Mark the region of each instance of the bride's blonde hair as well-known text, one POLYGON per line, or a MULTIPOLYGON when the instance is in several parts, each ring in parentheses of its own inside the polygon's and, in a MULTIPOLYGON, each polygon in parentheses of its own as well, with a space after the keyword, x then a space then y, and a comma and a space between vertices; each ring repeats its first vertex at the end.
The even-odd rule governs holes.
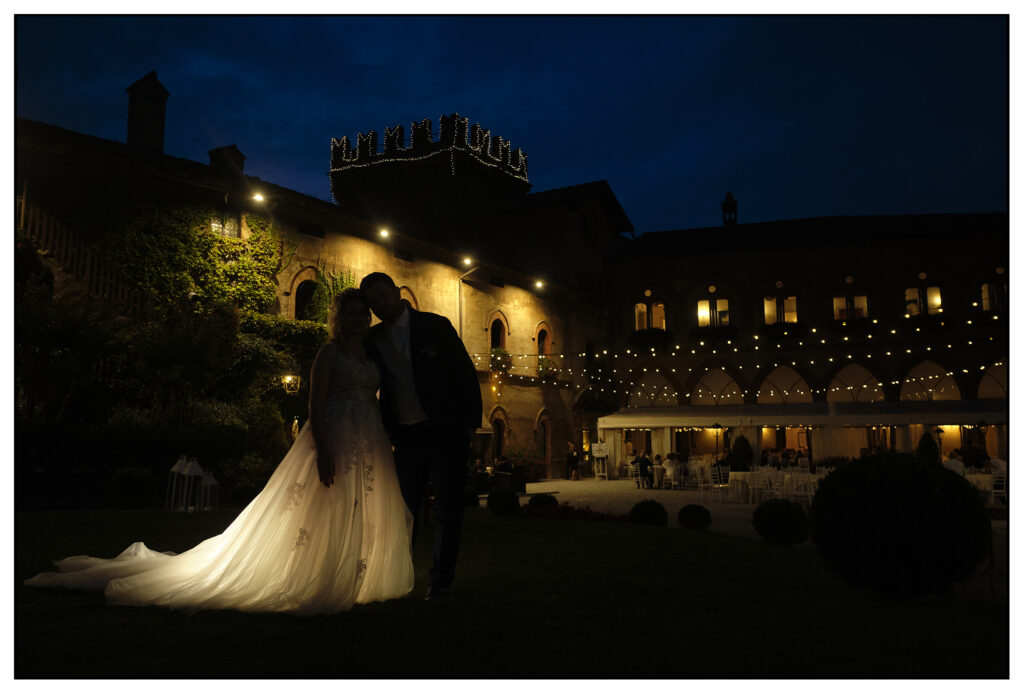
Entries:
POLYGON ((337 344, 341 344, 340 323, 338 317, 345 304, 351 301, 358 301, 368 306, 368 302, 363 291, 358 288, 348 288, 337 294, 333 298, 329 318, 329 339, 337 344))

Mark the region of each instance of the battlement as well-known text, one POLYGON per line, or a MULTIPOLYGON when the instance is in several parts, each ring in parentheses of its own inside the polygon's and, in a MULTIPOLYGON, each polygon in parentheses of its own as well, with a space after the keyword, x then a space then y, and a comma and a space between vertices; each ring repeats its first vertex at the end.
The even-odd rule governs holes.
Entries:
POLYGON ((510 142, 475 124, 470 127, 468 119, 455 113, 441 116, 438 140, 433 140, 432 122, 429 118, 411 124, 410 144, 406 147, 404 127, 400 125, 385 129, 383 150, 378 150, 378 133, 372 130, 357 135, 354 150, 351 141, 346 135, 339 139, 332 138, 330 174, 339 173, 357 168, 397 161, 412 161, 449 153, 451 175, 455 176, 455 151, 462 151, 483 164, 493 167, 528 184, 527 158, 520 148, 511 149, 510 142))

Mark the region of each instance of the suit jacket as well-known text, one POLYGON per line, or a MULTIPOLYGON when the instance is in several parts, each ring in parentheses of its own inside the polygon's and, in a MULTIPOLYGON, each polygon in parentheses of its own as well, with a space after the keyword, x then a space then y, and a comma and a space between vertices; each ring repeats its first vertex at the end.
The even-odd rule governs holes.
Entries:
MULTIPOLYGON (((475 367, 462 342, 448 319, 437 314, 417 311, 409 307, 409 334, 411 359, 417 396, 424 411, 432 423, 460 428, 481 426, 482 402, 479 382, 475 367)), ((383 366, 384 358, 377 346, 377 340, 391 338, 382 332, 388 329, 384 322, 370 328, 367 335, 367 354, 380 365, 381 377, 387 380, 389 371, 383 366)), ((393 435, 397 425, 390 389, 385 382, 380 398, 383 422, 387 431, 393 435)))

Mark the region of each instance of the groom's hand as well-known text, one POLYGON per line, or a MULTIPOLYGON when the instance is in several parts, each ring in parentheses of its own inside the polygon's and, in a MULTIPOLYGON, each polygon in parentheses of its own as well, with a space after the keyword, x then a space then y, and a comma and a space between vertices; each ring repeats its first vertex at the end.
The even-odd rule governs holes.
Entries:
POLYGON ((318 456, 317 463, 319 477, 324 486, 328 488, 332 486, 334 479, 334 467, 333 456, 324 455, 326 456, 318 456))

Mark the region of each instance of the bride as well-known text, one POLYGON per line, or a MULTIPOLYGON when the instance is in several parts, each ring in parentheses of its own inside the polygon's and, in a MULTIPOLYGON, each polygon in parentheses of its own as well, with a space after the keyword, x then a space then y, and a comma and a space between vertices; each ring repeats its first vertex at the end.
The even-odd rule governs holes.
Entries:
POLYGON ((59 571, 43 573, 25 581, 25 585, 103 591, 110 605, 155 605, 193 610, 224 608, 256 612, 283 612, 302 615, 339 613, 353 605, 402 597, 413 589, 414 573, 410 551, 412 518, 401 497, 389 440, 382 425, 376 395, 380 377, 376 367, 363 353, 363 340, 371 319, 367 303, 359 289, 349 289, 334 298, 332 339, 317 353, 311 376, 310 418, 264 488, 224 532, 181 554, 156 552, 137 541, 112 560, 78 555, 55 562, 59 571))

